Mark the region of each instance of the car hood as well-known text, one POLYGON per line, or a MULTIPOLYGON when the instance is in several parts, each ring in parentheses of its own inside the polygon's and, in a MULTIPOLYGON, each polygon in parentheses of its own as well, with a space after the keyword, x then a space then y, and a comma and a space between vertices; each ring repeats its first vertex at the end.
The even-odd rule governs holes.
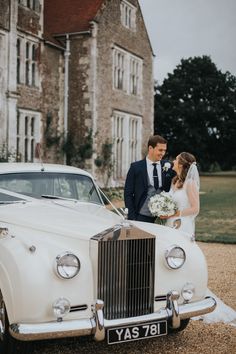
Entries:
POLYGON ((116 214, 108 210, 103 206, 90 203, 81 203, 46 201, 32 201, 22 203, 3 205, 0 206, 0 223, 8 228, 12 225, 14 227, 18 227, 36 230, 47 234, 51 233, 77 238, 88 239, 100 232, 105 230, 121 222, 122 218, 116 214))

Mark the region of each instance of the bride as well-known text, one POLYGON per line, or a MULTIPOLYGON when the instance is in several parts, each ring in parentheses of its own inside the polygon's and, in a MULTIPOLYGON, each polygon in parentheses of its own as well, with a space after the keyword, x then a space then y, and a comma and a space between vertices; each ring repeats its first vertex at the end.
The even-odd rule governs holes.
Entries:
POLYGON ((179 155, 178 155, 174 161, 173 169, 176 173, 176 175, 173 179, 171 188, 170 193, 177 204, 178 208, 177 212, 175 214, 168 218, 166 225, 171 227, 175 227, 188 233, 192 236, 194 236, 195 230, 195 218, 199 212, 199 190, 200 184, 198 171, 196 165, 196 161, 195 157, 191 153, 183 152, 179 155))
MULTIPOLYGON (((199 212, 200 207, 199 194, 200 183, 198 170, 196 164, 196 160, 194 156, 187 152, 181 152, 174 161, 173 168, 177 175, 173 178, 170 193, 172 197, 176 202, 178 207, 177 212, 173 215, 161 218, 167 219, 166 226, 177 228, 189 234, 191 238, 194 238, 195 232, 195 219, 199 212)), ((214 294, 209 289, 206 295, 214 297, 217 302, 217 307, 213 312, 193 319, 201 319, 205 322, 209 323, 220 322, 230 323, 235 325, 236 321, 236 311, 225 304, 214 294)))

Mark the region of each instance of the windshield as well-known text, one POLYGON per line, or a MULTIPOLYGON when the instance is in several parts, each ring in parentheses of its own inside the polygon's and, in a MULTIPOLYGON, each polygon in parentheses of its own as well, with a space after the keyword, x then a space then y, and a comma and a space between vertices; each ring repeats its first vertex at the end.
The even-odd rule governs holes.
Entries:
POLYGON ((102 204, 102 202, 94 183, 90 177, 84 175, 64 173, 42 172, 24 172, 20 173, 0 174, 0 187, 11 191, 31 196, 36 198, 40 198, 44 196, 53 196, 65 198, 74 199, 81 201, 102 204))
POLYGON ((11 203, 20 202, 24 201, 24 199, 16 196, 7 194, 8 193, 0 192, 0 204, 7 204, 11 203))

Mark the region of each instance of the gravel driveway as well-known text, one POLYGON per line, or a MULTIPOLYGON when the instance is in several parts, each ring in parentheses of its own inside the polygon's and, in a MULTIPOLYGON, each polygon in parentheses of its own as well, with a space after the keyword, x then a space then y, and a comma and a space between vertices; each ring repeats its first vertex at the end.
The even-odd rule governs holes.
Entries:
MULTIPOLYGON (((236 353, 236 327, 222 323, 216 324, 205 324, 200 321, 191 321, 188 327, 182 333, 146 340, 117 345, 109 346, 104 342, 96 343, 92 340, 87 338, 46 341, 34 343, 34 348, 32 354, 66 354, 89 353, 104 354, 108 353, 133 354, 165 354, 169 353, 173 354, 214 353, 236 353)), ((236 267, 235 263, 236 257, 236 245, 211 244, 203 243, 198 243, 205 255, 208 263, 209 277, 209 288, 228 305, 236 310, 236 267)))

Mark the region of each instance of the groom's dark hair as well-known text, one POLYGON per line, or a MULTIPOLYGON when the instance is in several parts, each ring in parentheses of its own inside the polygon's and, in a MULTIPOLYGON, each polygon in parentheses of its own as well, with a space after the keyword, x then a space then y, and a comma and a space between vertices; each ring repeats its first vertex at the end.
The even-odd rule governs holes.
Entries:
POLYGON ((163 136, 157 135, 152 135, 154 136, 150 136, 148 142, 148 147, 151 146, 154 148, 155 148, 158 143, 161 144, 167 144, 167 140, 162 137, 163 136))

